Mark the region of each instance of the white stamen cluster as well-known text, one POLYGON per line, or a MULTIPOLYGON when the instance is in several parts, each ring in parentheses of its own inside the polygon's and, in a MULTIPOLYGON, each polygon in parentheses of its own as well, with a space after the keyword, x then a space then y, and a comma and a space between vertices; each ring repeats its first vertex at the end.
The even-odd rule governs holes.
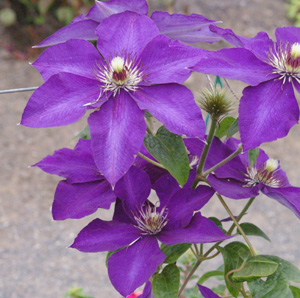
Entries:
POLYGON ((136 59, 129 56, 125 57, 116 56, 105 64, 97 64, 95 77, 104 85, 103 92, 112 92, 114 97, 119 93, 121 89, 123 89, 128 92, 131 91, 135 92, 138 88, 139 83, 145 79, 145 75, 141 69, 141 63, 136 61, 136 59))
POLYGON ((284 84, 287 79, 290 83, 294 78, 300 84, 300 43, 295 43, 290 46, 288 42, 284 45, 281 45, 274 49, 271 49, 268 55, 268 59, 267 63, 273 67, 274 69, 272 73, 278 74, 280 81, 282 78, 284 84))
POLYGON ((265 185, 270 187, 277 188, 281 187, 283 183, 278 177, 275 173, 279 170, 278 165, 279 167, 279 162, 273 159, 269 159, 264 165, 259 168, 255 166, 249 167, 247 169, 247 174, 245 174, 247 178, 245 179, 246 185, 243 186, 246 187, 253 187, 258 184, 261 183, 265 184, 265 185))
POLYGON ((135 219, 137 224, 136 227, 138 228, 142 231, 141 235, 155 235, 159 233, 166 225, 168 221, 168 213, 166 207, 163 207, 160 212, 157 212, 157 207, 155 206, 151 206, 150 204, 143 208, 142 208, 137 216, 134 216, 134 220, 135 219))

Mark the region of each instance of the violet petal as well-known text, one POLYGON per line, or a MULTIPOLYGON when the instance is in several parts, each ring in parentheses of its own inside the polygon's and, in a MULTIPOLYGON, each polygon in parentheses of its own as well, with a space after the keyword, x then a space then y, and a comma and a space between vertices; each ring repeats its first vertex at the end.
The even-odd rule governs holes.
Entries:
POLYGON ((294 43, 299 43, 300 41, 300 28, 291 26, 292 27, 287 27, 277 28, 275 32, 276 39, 278 44, 282 44, 289 43, 290 45, 290 46, 294 43))
POLYGON ((197 286, 198 286, 200 292, 203 296, 205 298, 219 298, 221 297, 216 294, 211 290, 210 289, 198 284, 197 286))

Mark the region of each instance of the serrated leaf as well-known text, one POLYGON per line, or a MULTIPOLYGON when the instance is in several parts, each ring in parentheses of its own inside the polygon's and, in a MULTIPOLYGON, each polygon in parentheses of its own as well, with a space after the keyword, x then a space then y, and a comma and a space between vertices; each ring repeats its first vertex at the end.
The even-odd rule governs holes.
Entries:
POLYGON ((257 148, 253 149, 250 149, 248 153, 249 161, 250 161, 250 165, 252 168, 255 163, 259 155, 259 149, 257 148))
POLYGON ((222 120, 217 128, 215 135, 217 137, 220 139, 225 136, 227 135, 229 129, 234 122, 236 118, 229 116, 227 117, 226 117, 222 120))
MULTIPOLYGON (((246 235, 251 236, 258 236, 263 238, 269 241, 271 241, 269 237, 259 228, 255 225, 251 223, 241 223, 240 225, 245 233, 246 235)), ((240 234, 240 232, 241 231, 237 230, 237 233, 240 234)))
POLYGON ((211 271, 204 273, 198 281, 197 283, 201 285, 211 277, 224 276, 224 272, 222 271, 216 270, 212 270, 214 271, 211 271))
POLYGON ((293 295, 293 298, 300 298, 300 289, 294 286, 290 286, 290 289, 293 295))
POLYGON ((238 124, 238 118, 236 119, 235 120, 230 127, 227 134, 227 138, 229 138, 233 136, 233 135, 239 131, 238 124))
POLYGON ((182 186, 186 183, 189 175, 189 161, 186 148, 182 139, 179 135, 174 134, 170 132, 163 126, 158 129, 156 136, 153 136, 147 133, 144 140, 144 144, 151 155, 163 165, 178 182, 182 186))
POLYGON ((163 269, 162 273, 159 274, 155 276, 153 280, 152 285, 153 294, 155 298, 177 298, 178 296, 179 287, 180 283, 180 274, 179 270, 175 264, 170 264, 163 269))
POLYGON ((91 136, 89 126, 87 125, 79 134, 74 137, 74 139, 77 138, 85 139, 86 140, 91 139, 91 136))
MULTIPOLYGON (((251 253, 248 247, 244 244, 240 242, 231 242, 223 248, 221 246, 219 249, 221 252, 223 256, 224 262, 224 277, 231 270, 240 268, 243 263, 251 256, 251 253)), ((230 292, 234 297, 238 296, 239 292, 236 288, 232 287, 225 279, 227 287, 230 292)), ((229 275, 229 281, 233 283, 236 287, 240 287, 242 285, 239 283, 237 283, 232 280, 232 275, 229 275)))
POLYGON ((169 263, 167 264, 175 263, 179 257, 187 251, 191 246, 191 244, 187 243, 183 243, 181 244, 180 244, 169 246, 162 244, 160 248, 161 248, 161 250, 166 256, 164 263, 169 263))
POLYGON ((232 275, 232 280, 236 282, 238 282, 251 281, 262 277, 266 277, 271 275, 276 271, 278 267, 277 263, 269 260, 260 256, 256 256, 258 257, 249 257, 244 266, 240 271, 236 272, 232 275))

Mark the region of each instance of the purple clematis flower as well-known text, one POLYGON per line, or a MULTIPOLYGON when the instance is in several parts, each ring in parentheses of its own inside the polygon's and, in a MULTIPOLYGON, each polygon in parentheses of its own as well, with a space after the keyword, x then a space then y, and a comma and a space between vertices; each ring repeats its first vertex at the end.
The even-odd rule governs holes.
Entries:
POLYGON ((21 124, 30 127, 49 127, 66 125, 74 122, 83 117, 87 109, 96 108, 95 112, 91 114, 88 120, 92 138, 92 144, 96 165, 109 182, 113 185, 128 171, 141 147, 146 130, 146 124, 144 118, 145 109, 163 123, 172 132, 200 138, 204 136, 205 125, 200 111, 196 106, 191 91, 178 83, 182 83, 191 75, 188 67, 195 64, 205 51, 187 46, 161 35, 153 21, 148 17, 128 11, 120 14, 115 14, 103 20, 97 29, 98 38, 97 47, 101 54, 89 42, 82 40, 70 40, 63 44, 56 45, 47 49, 33 64, 41 73, 46 82, 33 93, 23 113, 21 124))
POLYGON ((205 205, 214 192, 210 187, 204 186, 199 187, 195 190, 187 188, 181 189, 176 185, 177 192, 170 188, 171 196, 160 197, 160 204, 152 203, 147 200, 149 192, 149 177, 138 173, 140 169, 132 167, 116 186, 115 192, 121 200, 117 200, 113 220, 107 221, 96 219, 84 228, 78 235, 71 247, 84 252, 116 251, 108 260, 108 273, 113 286, 124 296, 128 295, 144 283, 156 272, 157 268, 164 261, 165 256, 159 248, 158 241, 168 245, 172 245, 180 243, 203 243, 223 240, 228 238, 213 222, 198 213, 193 213, 205 205))
POLYGON ((197 286, 198 286, 200 292, 203 296, 205 298, 220 298, 220 296, 219 296, 213 292, 213 291, 208 288, 198 284, 197 286))
MULTIPOLYGON (((215 190, 219 193, 233 199, 240 199, 254 197, 258 196, 260 192, 273 199, 274 199, 294 212, 296 216, 300 218, 300 188, 291 186, 285 173, 281 168, 278 161, 270 158, 266 155, 264 151, 260 149, 255 165, 251 166, 247 151, 241 154, 214 171, 214 173, 209 175, 207 179, 215 190)), ((231 138, 224 145, 218 138, 214 138, 211 148, 209 152, 205 166, 206 170, 218 163, 236 150, 238 146, 238 140, 231 138)), ((202 141, 193 139, 186 140, 186 145, 191 154, 196 155, 200 155, 203 149, 202 141)))
POLYGON ((230 29, 223 29, 215 27, 210 27, 218 34, 238 48, 225 49, 211 53, 203 59, 192 69, 200 72, 209 73, 232 79, 237 79, 253 86, 244 89, 239 108, 239 128, 244 149, 246 150, 257 147, 262 143, 272 141, 287 135, 292 126, 298 123, 299 117, 299 108, 294 94, 293 87, 300 93, 300 28, 290 27, 278 28, 275 33, 276 37, 276 42, 272 41, 265 32, 260 32, 255 38, 247 38, 235 35, 230 29))
MULTIPOLYGON (((112 0, 108 1, 97 1, 87 14, 75 18, 72 22, 44 40, 35 47, 43 47, 53 45, 64 42, 71 39, 97 40, 96 28, 103 20, 114 14, 129 11, 135 12, 140 14, 147 15, 148 7, 146 0, 132 0, 128 1, 120 0, 112 0)), ((219 22, 208 19, 200 15, 193 14, 188 16, 187 15, 175 14, 171 15, 166 12, 154 12, 151 17, 152 19, 157 25, 161 34, 165 35, 172 39, 177 39, 183 42, 188 43, 206 42, 211 43, 222 39, 219 35, 209 30, 209 25, 219 22)))

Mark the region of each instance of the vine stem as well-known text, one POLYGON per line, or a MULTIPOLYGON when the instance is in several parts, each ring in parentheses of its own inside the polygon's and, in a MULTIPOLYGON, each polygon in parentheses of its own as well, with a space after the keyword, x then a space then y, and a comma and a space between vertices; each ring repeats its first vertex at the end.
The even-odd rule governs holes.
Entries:
POLYGON ((138 155, 142 158, 156 166, 162 168, 162 169, 166 169, 163 165, 159 163, 154 161, 146 156, 139 152, 138 155))
POLYGON ((28 87, 26 88, 10 89, 4 90, 0 90, 0 94, 4 94, 13 93, 20 92, 33 91, 37 89, 39 87, 28 87))
POLYGON ((237 220, 234 216, 226 203, 223 198, 220 194, 217 194, 217 196, 223 206, 233 221, 235 225, 240 232, 247 244, 251 252, 252 256, 256 256, 255 250, 254 249, 243 230, 239 224, 237 220))

